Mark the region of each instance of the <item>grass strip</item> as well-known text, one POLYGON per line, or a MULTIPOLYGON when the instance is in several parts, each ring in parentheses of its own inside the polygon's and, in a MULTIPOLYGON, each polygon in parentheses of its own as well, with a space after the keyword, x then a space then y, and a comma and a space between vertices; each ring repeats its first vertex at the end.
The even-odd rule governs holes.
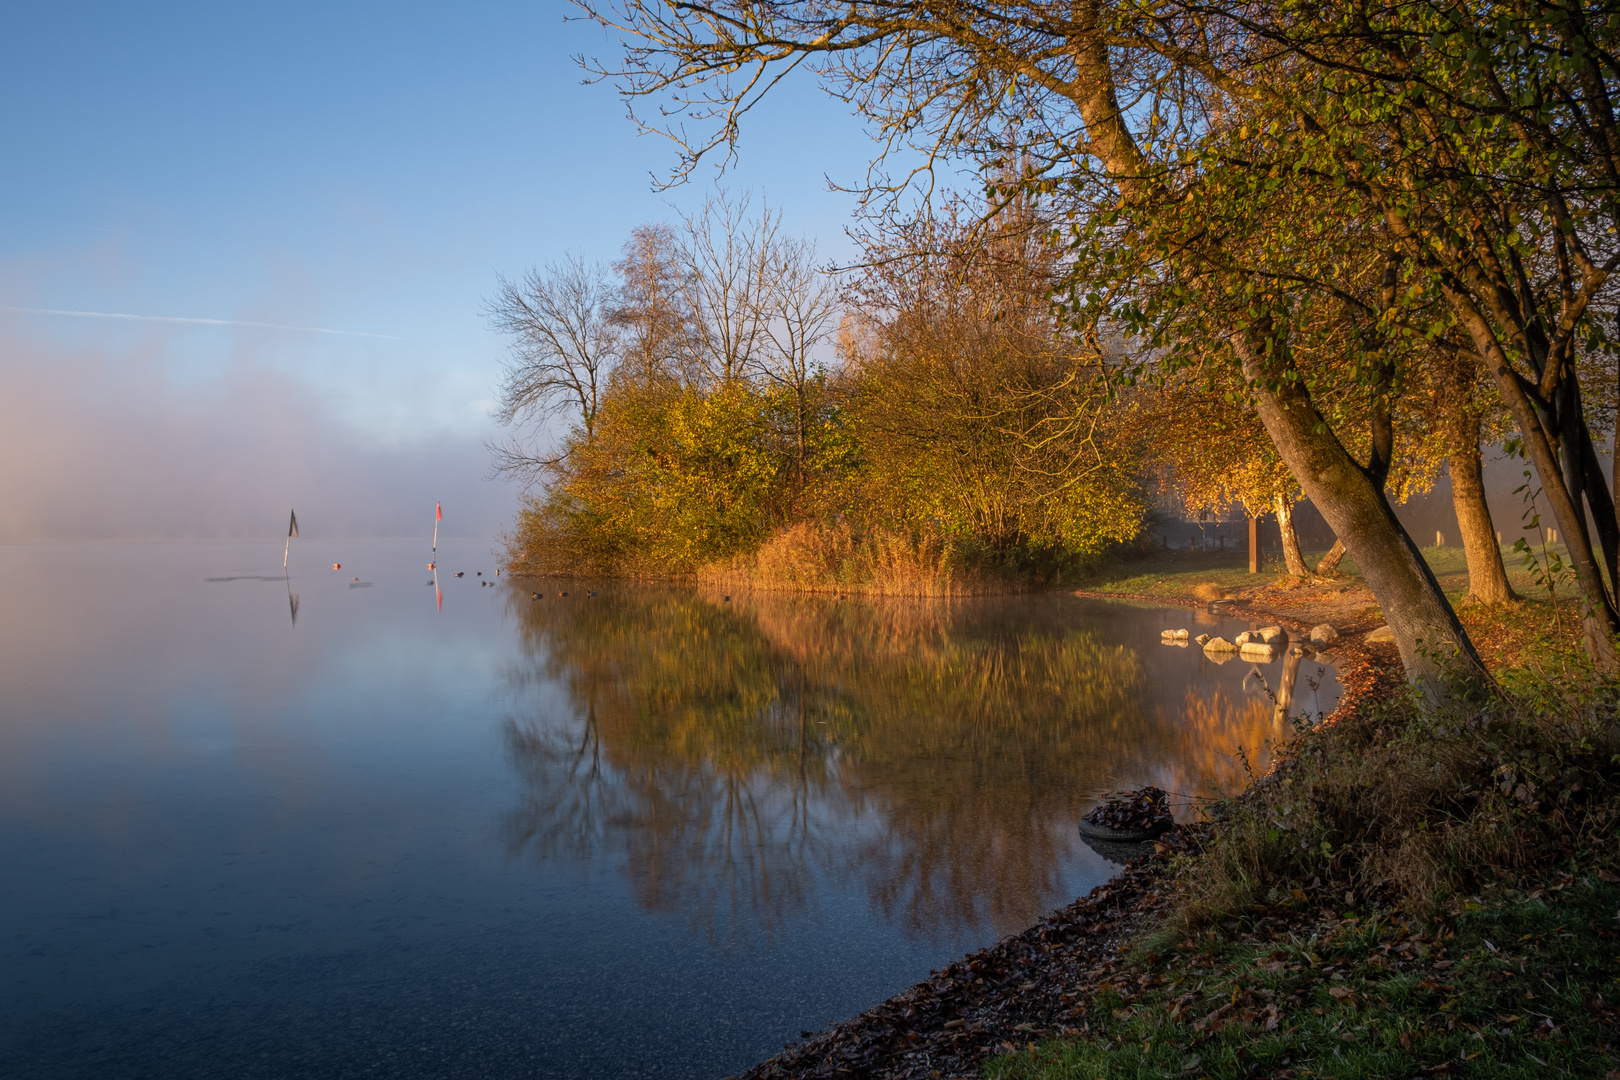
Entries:
MULTIPOLYGON (((1141 945, 1093 998, 1083 1037, 1011 1046, 986 1069, 990 1076, 1010 1080, 1176 1077, 1401 1077, 1442 1074, 1470 1077, 1606 1077, 1617 1068, 1615 1002, 1620 1001, 1620 887, 1583 873, 1540 889, 1467 902, 1463 911, 1430 929, 1396 914, 1371 911, 1306 921, 1285 915, 1152 954, 1141 945)), ((1302 889, 1294 903, 1303 908, 1315 901, 1302 889)))

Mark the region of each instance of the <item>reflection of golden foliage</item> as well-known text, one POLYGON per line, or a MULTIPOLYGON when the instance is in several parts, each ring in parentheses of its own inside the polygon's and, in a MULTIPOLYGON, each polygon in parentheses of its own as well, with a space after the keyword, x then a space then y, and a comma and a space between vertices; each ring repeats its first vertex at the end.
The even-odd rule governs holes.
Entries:
POLYGON ((1273 703, 1261 693, 1234 695, 1223 685, 1206 688, 1188 687, 1180 721, 1181 736, 1177 750, 1162 766, 1166 789, 1204 796, 1236 793, 1251 782, 1244 763, 1258 775, 1263 774, 1269 763, 1272 739, 1282 734, 1275 729, 1273 703))
POLYGON ((587 603, 514 601, 532 661, 513 680, 561 682, 571 698, 573 717, 540 717, 511 724, 508 749, 527 780, 525 800, 507 824, 512 847, 541 853, 606 844, 624 853, 643 904, 658 908, 682 907, 720 936, 779 925, 784 913, 805 903, 815 874, 856 875, 880 909, 922 934, 980 924, 1014 929, 1061 899, 1058 874, 1079 841, 1072 824, 1099 790, 1155 782, 1171 791, 1201 792, 1236 775, 1231 751, 1259 747, 1271 718, 1266 701, 1189 694, 1187 715, 1170 720, 1148 705, 1149 685, 1137 653, 1075 626, 1071 609, 1029 598, 841 602, 806 596, 752 596, 732 603, 684 590, 620 588, 587 603))

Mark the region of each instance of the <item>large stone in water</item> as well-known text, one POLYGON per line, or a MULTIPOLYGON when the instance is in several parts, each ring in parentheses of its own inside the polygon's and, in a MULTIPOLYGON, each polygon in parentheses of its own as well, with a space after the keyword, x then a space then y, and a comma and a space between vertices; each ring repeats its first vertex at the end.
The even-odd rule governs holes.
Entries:
POLYGON ((1217 653, 1235 653, 1240 647, 1217 635, 1205 642, 1203 646, 1206 652, 1217 653))
POLYGON ((1279 646, 1286 645, 1289 640, 1289 636, 1283 628, 1274 625, 1262 628, 1257 632, 1259 639, 1266 644, 1279 646))

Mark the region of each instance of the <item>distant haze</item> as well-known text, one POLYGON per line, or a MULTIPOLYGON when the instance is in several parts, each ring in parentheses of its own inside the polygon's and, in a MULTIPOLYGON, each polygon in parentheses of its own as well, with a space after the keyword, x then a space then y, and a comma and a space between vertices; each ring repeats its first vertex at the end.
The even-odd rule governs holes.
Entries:
POLYGON ((334 403, 309 383, 312 376, 247 359, 212 367, 206 376, 187 376, 166 365, 162 339, 115 346, 93 343, 72 347, 24 338, 0 328, 0 541, 47 540, 260 538, 284 535, 289 509, 296 508, 304 537, 398 537, 424 535, 432 529, 435 500, 445 504, 444 536, 492 537, 509 524, 518 498, 513 485, 488 479, 489 459, 483 441, 495 430, 487 423, 437 424, 410 438, 369 432, 339 416, 334 403))

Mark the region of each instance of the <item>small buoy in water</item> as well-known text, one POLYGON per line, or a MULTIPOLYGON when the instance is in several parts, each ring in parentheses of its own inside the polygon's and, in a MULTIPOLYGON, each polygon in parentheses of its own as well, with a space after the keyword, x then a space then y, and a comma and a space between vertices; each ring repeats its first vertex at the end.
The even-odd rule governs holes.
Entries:
POLYGON ((342 568, 340 563, 333 563, 332 566, 334 570, 338 570, 342 568))

